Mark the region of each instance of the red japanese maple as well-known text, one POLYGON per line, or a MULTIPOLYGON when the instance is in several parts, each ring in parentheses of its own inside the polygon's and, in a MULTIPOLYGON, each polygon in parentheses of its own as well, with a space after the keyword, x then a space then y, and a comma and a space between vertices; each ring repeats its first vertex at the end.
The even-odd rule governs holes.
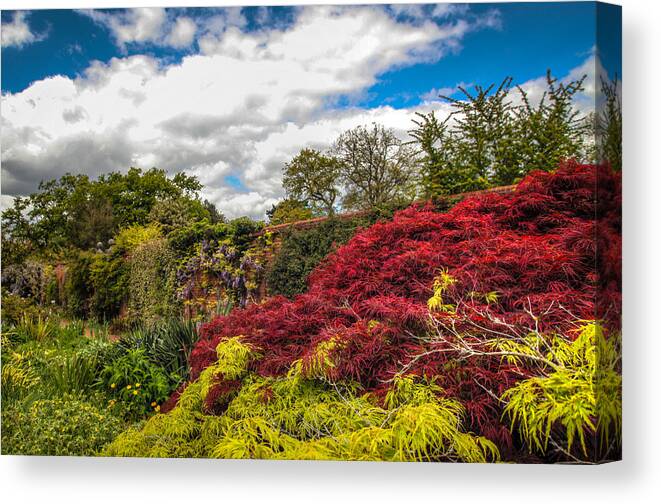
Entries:
POLYGON ((415 205, 397 213, 391 221, 378 223, 361 231, 329 257, 309 276, 309 291, 291 300, 277 297, 218 318, 202 327, 201 338, 191 355, 193 379, 215 360, 215 346, 224 338, 241 335, 264 356, 252 363, 253 371, 263 375, 285 374, 294 360, 301 359, 305 368, 321 341, 335 340, 332 379, 352 379, 368 390, 383 393, 390 379, 406 365, 409 373, 434 377, 447 394, 461 400, 468 411, 471 428, 499 442, 502 448, 510 444, 509 433, 500 422, 501 409, 495 397, 526 375, 524 370, 507 365, 501 359, 481 357, 458 363, 450 353, 438 352, 424 356, 430 317, 427 305, 435 278, 442 269, 456 280, 444 295, 444 301, 457 307, 454 316, 468 333, 482 327, 488 330, 496 319, 515 326, 529 324, 533 313, 542 331, 565 332, 576 319, 603 319, 609 327, 619 326, 621 299, 621 177, 608 168, 567 162, 552 173, 532 172, 509 194, 488 193, 469 197, 445 213, 437 212, 431 204, 415 205), (497 301, 489 300, 485 293, 495 293, 497 301))

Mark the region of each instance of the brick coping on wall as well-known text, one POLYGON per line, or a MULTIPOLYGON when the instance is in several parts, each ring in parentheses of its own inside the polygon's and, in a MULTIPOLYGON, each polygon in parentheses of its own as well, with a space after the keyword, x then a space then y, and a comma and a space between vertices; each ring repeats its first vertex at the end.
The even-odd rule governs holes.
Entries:
MULTIPOLYGON (((261 230, 257 232, 254 236, 260 236, 266 233, 273 233, 277 234, 283 231, 291 228, 298 229, 304 229, 313 227, 317 224, 328 220, 330 216, 323 216, 314 218, 265 227, 261 230)), ((481 190, 455 194, 441 197, 450 200, 460 200, 470 196, 491 193, 507 193, 515 191, 516 185, 510 185, 506 186, 502 186, 481 190)), ((334 215, 334 218, 343 220, 368 215, 372 210, 357 211, 334 215)), ((431 200, 416 200, 410 204, 416 204, 425 203, 431 200)))

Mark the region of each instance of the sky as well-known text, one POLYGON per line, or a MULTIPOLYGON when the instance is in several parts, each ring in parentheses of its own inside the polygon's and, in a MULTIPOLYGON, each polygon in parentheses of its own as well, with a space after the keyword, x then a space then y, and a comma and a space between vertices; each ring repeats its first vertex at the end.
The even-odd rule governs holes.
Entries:
POLYGON ((381 122, 405 140, 416 112, 436 111, 441 117, 451 110, 438 94, 459 97, 457 86, 487 85, 510 76, 534 96, 540 95, 547 68, 564 81, 586 76, 585 91, 576 103, 586 111, 594 107, 595 72, 621 76, 621 42, 615 21, 607 25, 609 37, 600 32, 600 54, 596 54, 595 3, 504 3, 218 8, 154 8, 136 9, 2 11, 1 20, 2 207, 9 205, 13 197, 34 192, 40 182, 68 173, 85 173, 93 177, 105 172, 157 166, 172 174, 183 172, 196 176, 205 186, 202 194, 229 217, 248 216, 261 219, 271 206, 284 197, 281 180, 282 167, 304 147, 327 148, 342 131, 364 123, 381 122))

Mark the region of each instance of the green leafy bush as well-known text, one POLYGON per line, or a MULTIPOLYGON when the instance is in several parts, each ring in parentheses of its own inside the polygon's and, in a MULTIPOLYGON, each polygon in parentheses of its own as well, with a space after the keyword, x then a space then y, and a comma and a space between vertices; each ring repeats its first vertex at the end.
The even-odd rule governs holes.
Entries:
POLYGON ((310 229, 299 230, 291 229, 283 234, 282 245, 266 274, 267 286, 270 295, 283 295, 290 297, 303 292, 307 289, 307 278, 310 272, 330 253, 338 246, 347 242, 353 235, 359 226, 368 224, 370 217, 362 219, 343 220, 339 219, 329 219, 310 229))
POLYGON ((46 317, 39 315, 35 317, 24 315, 15 327, 14 332, 18 341, 23 342, 27 342, 31 341, 42 342, 55 338, 58 333, 58 328, 56 323, 52 320, 46 317))
POLYGON ((128 269, 128 301, 129 319, 143 325, 153 325, 159 320, 172 318, 178 313, 180 306, 176 294, 176 257, 167 240, 161 238, 146 242, 135 248, 129 260, 128 269))
POLYGON ((36 305, 33 299, 24 298, 16 294, 11 293, 3 287, 2 291, 1 314, 1 322, 3 327, 7 327, 18 324, 24 316, 31 318, 37 318, 43 310, 40 306, 36 305))
POLYGON ((271 209, 267 211, 267 216, 269 219, 269 225, 272 226, 299 221, 310 219, 314 217, 314 213, 307 203, 305 202, 289 198, 281 201, 275 205, 273 205, 271 209))
POLYGON ((213 242, 235 247, 238 252, 243 254, 252 246, 255 233, 263 228, 263 223, 251 220, 245 216, 226 223, 222 222, 212 223, 206 220, 193 223, 185 227, 175 229, 167 236, 172 248, 176 252, 178 259, 185 259, 196 254, 199 244, 205 241, 209 243, 213 242))
POLYGON ((89 391, 94 385, 96 381, 97 362, 95 357, 89 354, 75 353, 60 359, 55 359, 49 367, 49 374, 47 384, 52 391, 54 395, 70 393, 85 392, 89 391))
POLYGON ((91 282, 91 268, 94 257, 93 253, 83 251, 79 251, 74 256, 68 265, 64 286, 65 296, 64 295, 65 307, 69 314, 78 318, 87 318, 89 315, 89 299, 92 297, 93 289, 91 282))
POLYGON ((115 237, 115 250, 120 253, 131 253, 139 246, 144 243, 161 238, 162 235, 160 226, 156 223, 151 223, 145 226, 135 225, 122 229, 115 237))
POLYGON ((210 217, 210 213, 200 201, 191 199, 186 197, 174 197, 156 201, 151 209, 148 219, 152 222, 158 224, 166 237, 173 230, 184 227, 191 222, 200 221, 210 217))
POLYGON ((112 397, 110 404, 114 405, 121 402, 120 407, 133 417, 140 417, 153 410, 157 404, 165 401, 180 381, 180 377, 173 374, 169 375, 161 368, 149 361, 144 349, 139 348, 129 350, 123 355, 106 365, 100 373, 99 383, 103 390, 112 397))
POLYGON ((92 286, 92 294, 90 300, 90 311, 92 316, 99 320, 108 321, 113 319, 119 314, 121 307, 128 295, 128 287, 129 271, 125 259, 121 255, 98 253, 94 257, 90 267, 90 275, 89 280, 92 286))
POLYGON ((42 455, 65 455, 90 456, 95 455, 122 430, 123 424, 120 420, 91 403, 81 400, 75 396, 65 395, 60 398, 38 400, 18 408, 2 408, 2 454, 42 455))

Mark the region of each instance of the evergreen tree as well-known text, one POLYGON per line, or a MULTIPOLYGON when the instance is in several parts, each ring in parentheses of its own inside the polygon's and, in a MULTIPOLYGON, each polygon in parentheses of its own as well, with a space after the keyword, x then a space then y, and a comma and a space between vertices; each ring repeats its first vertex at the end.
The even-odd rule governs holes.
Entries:
MULTIPOLYGON (((441 97, 452 105, 453 111, 445 120, 439 121, 434 113, 421 114, 413 121, 416 127, 409 132, 421 151, 423 189, 427 196, 450 194, 515 183, 533 169, 554 170, 561 160, 571 158, 588 161, 590 145, 590 118, 581 114, 575 107, 574 100, 576 93, 582 91, 585 78, 565 83, 559 81, 547 72, 546 89, 537 103, 532 104, 528 91, 517 86, 518 99, 512 87, 512 77, 505 78, 499 86, 475 87, 472 93, 460 86, 461 98, 441 97)), ((611 134, 614 139, 616 126, 611 134)), ((609 122, 616 124, 616 119, 609 122)))
POLYGON ((548 70, 546 78, 547 88, 536 106, 531 105, 528 94, 523 88, 517 87, 523 103, 515 109, 517 120, 516 134, 519 140, 517 147, 521 154, 521 164, 511 178, 495 181, 503 183, 512 183, 533 169, 539 169, 547 171, 555 169, 560 161, 571 158, 580 159, 585 150, 585 144, 590 131, 590 118, 584 116, 574 107, 574 96, 584 89, 583 84, 585 76, 578 80, 565 83, 559 82, 548 70))
POLYGON ((622 169, 622 115, 617 74, 614 79, 609 82, 601 77, 601 98, 605 100, 597 115, 596 128, 596 136, 599 162, 608 162, 614 170, 619 171, 622 169))

